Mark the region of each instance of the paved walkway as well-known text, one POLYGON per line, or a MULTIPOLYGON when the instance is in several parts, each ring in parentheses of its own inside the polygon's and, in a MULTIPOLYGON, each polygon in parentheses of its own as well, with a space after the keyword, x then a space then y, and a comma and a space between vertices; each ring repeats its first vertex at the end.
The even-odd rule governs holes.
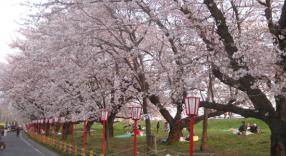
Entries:
POLYGON ((4 141, 6 145, 6 149, 2 151, 0 151, 0 156, 57 156, 59 155, 55 153, 46 148, 41 145, 38 144, 27 137, 25 133, 22 133, 18 138, 15 133, 9 133, 8 136, 4 137, 2 137, 2 141, 4 141))

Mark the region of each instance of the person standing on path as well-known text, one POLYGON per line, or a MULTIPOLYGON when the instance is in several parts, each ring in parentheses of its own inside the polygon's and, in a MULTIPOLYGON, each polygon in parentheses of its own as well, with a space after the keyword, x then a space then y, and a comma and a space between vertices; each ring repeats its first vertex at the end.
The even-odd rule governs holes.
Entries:
POLYGON ((157 135, 160 127, 160 121, 158 121, 157 124, 156 129, 157 127, 157 135))
POLYGON ((20 128, 21 127, 17 126, 16 130, 17 138, 20 134, 20 128))

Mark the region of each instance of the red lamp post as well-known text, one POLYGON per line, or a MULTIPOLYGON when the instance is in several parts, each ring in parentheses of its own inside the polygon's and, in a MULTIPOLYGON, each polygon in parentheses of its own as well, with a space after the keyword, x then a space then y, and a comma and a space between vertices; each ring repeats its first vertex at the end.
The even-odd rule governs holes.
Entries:
POLYGON ((62 125, 62 140, 64 143, 65 138, 64 129, 65 118, 63 117, 60 118, 60 122, 62 125))
POLYGON ((70 129, 71 137, 71 145, 75 144, 74 143, 74 123, 76 122, 76 118, 74 115, 72 118, 71 124, 72 124, 70 129))
POLYGON ((40 120, 37 120, 37 133, 40 134, 40 120))
POLYGON ((84 117, 84 132, 83 145, 83 151, 86 152, 86 148, 87 138, 87 120, 85 116, 84 117))
POLYGON ((56 124, 57 123, 59 122, 59 118, 56 117, 54 120, 56 124))
POLYGON ((48 137, 49 133, 49 119, 45 119, 45 126, 46 124, 45 128, 46 134, 48 137))
POLYGON ((186 97, 184 101, 185 101, 185 111, 187 116, 188 114, 189 118, 189 126, 190 132, 189 137, 190 145, 189 149, 190 147, 190 156, 193 156, 193 128, 195 117, 196 115, 197 117, 199 105, 200 99, 199 97, 186 97))
POLYGON ((57 132, 56 127, 59 121, 59 119, 60 118, 56 117, 54 119, 54 134, 55 136, 53 137, 58 138, 56 137, 58 132, 58 130, 57 132))
POLYGON ((106 109, 102 109, 104 110, 101 110, 100 117, 101 122, 102 120, 103 128, 103 135, 102 150, 102 155, 104 156, 105 154, 106 140, 106 122, 108 118, 108 111, 106 109))
POLYGON ((137 127, 137 121, 141 119, 142 111, 142 107, 136 106, 138 107, 134 106, 132 107, 131 108, 131 117, 134 121, 134 127, 133 131, 134 137, 134 144, 133 148, 134 148, 133 152, 133 156, 136 156, 136 136, 138 132, 137 127))
POLYGON ((40 133, 42 136, 43 125, 44 121, 43 123, 43 119, 41 119, 40 122, 40 133))
POLYGON ((33 120, 32 123, 33 123, 33 127, 34 133, 37 133, 37 120, 33 120))
POLYGON ((53 126, 53 119, 49 119, 49 136, 52 136, 53 126))
POLYGON ((39 123, 40 126, 39 131, 39 140, 44 141, 42 136, 43 128, 43 121, 41 118, 39 121, 40 125, 39 123))
POLYGON ((39 120, 36 120, 35 123, 36 130, 36 134, 39 134, 39 120))

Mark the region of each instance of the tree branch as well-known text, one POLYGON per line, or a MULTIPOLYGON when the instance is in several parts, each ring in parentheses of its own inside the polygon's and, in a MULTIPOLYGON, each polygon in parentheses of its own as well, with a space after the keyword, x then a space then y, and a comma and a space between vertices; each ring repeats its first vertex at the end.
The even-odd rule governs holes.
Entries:
POLYGON ((264 112, 260 112, 255 110, 246 109, 233 105, 233 103, 231 100, 229 103, 225 104, 220 104, 213 102, 201 101, 200 103, 200 107, 203 107, 218 110, 218 111, 229 112, 235 113, 245 117, 252 117, 260 119, 266 122, 268 121, 267 116, 270 114, 261 114, 264 112))
POLYGON ((239 89, 243 91, 246 91, 246 88, 240 85, 239 81, 233 79, 225 74, 224 74, 219 70, 217 66, 213 65, 212 66, 212 72, 214 76, 224 83, 232 87, 239 89))
POLYGON ((150 95, 149 97, 148 95, 148 99, 151 100, 149 101, 159 108, 159 110, 161 114, 167 121, 168 122, 172 124, 173 122, 173 118, 167 109, 162 106, 160 100, 158 96, 154 95, 150 95))
MULTIPOLYGON (((213 112, 212 112, 208 114, 208 118, 215 117, 215 116, 219 116, 225 112, 221 111, 215 111, 213 112)), ((182 123, 183 127, 188 128, 189 126, 189 118, 188 117, 183 119, 182 118, 182 123)), ((202 116, 199 116, 195 117, 195 124, 196 124, 203 120, 204 118, 203 114, 202 116)))
POLYGON ((285 0, 283 6, 281 13, 280 19, 279 20, 279 24, 284 30, 286 27, 286 0, 285 0))
POLYGON ((231 1, 231 5, 233 9, 233 11, 235 15, 237 26, 239 34, 241 34, 241 26, 240 21, 241 23, 239 16, 239 12, 237 6, 236 6, 234 1, 232 0, 231 1))
MULTIPOLYGON (((217 32, 219 36, 220 36, 225 48, 225 50, 227 53, 230 60, 230 63, 232 67, 235 71, 241 68, 246 68, 245 66, 241 66, 236 59, 233 58, 233 54, 237 52, 238 50, 238 48, 236 46, 233 38, 229 31, 228 27, 226 23, 226 19, 223 14, 219 9, 214 1, 215 0, 204 0, 204 5, 205 3, 215 21, 217 28, 217 32)), ((241 59, 240 61, 242 61, 241 59)))

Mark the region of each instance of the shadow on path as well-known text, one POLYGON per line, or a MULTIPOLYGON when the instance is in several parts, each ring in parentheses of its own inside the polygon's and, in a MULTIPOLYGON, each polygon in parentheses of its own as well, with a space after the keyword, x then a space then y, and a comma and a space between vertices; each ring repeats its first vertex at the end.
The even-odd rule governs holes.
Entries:
POLYGON ((47 148, 33 141, 27 137, 25 133, 21 133, 19 137, 16 136, 16 133, 12 133, 14 132, 10 133, 9 132, 8 136, 2 137, 2 141, 4 141, 6 145, 6 149, 2 151, 0 151, 0 156, 57 156, 59 155, 54 152, 53 152, 47 148))

